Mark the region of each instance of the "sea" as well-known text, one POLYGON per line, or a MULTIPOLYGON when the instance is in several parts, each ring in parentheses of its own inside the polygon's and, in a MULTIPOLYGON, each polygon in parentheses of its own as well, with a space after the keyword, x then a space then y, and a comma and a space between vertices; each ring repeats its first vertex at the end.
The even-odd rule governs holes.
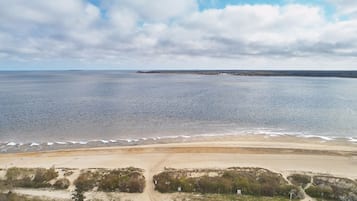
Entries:
POLYGON ((88 146, 127 145, 156 142, 165 139, 186 139, 202 136, 239 135, 290 135, 307 138, 318 137, 324 140, 344 139, 357 144, 357 79, 351 78, 239 76, 223 74, 216 75, 148 73, 138 73, 134 71, 2 71, 0 75, 0 152, 39 150, 65 147, 88 146))

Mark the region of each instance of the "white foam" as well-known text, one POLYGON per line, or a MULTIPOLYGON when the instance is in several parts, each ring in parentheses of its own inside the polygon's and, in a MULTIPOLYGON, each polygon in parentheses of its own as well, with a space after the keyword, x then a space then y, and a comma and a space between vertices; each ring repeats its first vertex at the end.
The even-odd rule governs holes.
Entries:
MULTIPOLYGON (((272 137, 287 136, 292 136, 306 138, 319 138, 324 141, 331 141, 336 139, 338 137, 332 136, 324 136, 307 134, 302 132, 293 132, 285 131, 282 129, 276 129, 272 130, 268 128, 257 128, 259 129, 251 130, 245 130, 237 132, 233 131, 225 134, 219 133, 212 133, 200 134, 189 136, 192 137, 211 137, 228 136, 232 136, 253 135, 263 135, 265 139, 266 138, 272 137)), ((355 139, 351 141, 357 141, 357 139, 355 139)))
POLYGON ((9 146, 15 146, 17 144, 14 142, 10 142, 5 145, 9 146))
POLYGON ((182 135, 182 136, 179 137, 186 138, 191 138, 191 136, 182 135))
POLYGON ((352 137, 350 137, 349 140, 351 142, 357 142, 357 139, 356 139, 352 137))
MULTIPOLYGON (((183 135, 179 135, 177 136, 169 136, 155 137, 158 139, 170 139, 185 138, 191 138, 192 136, 183 135)), ((199 136, 201 136, 200 134, 199 136)))
POLYGON ((334 138, 333 137, 321 136, 317 136, 320 138, 324 140, 329 141, 334 140, 334 138))
POLYGON ((328 141, 334 140, 334 138, 332 137, 323 136, 313 135, 300 135, 297 137, 310 138, 318 138, 328 141))
POLYGON ((70 141, 70 143, 75 144, 79 144, 83 145, 89 143, 85 141, 70 141))
MULTIPOLYGON (((322 142, 327 141, 335 140, 340 138, 334 136, 330 136, 314 135, 310 133, 302 133, 304 132, 297 133, 291 132, 287 132, 281 129, 271 130, 273 129, 257 128, 259 129, 249 130, 229 131, 225 133, 209 133, 201 134, 183 135, 161 136, 151 137, 135 138, 111 140, 107 140, 101 139, 103 140, 79 141, 69 141, 49 142, 45 143, 49 146, 56 144, 61 145, 71 144, 76 145, 76 144, 85 145, 91 142, 100 142, 104 144, 113 143, 120 141, 129 142, 127 143, 139 142, 147 140, 152 140, 157 141, 155 140, 174 139, 178 139, 202 137, 215 137, 224 136, 259 135, 263 135, 267 138, 271 137, 286 136, 293 136, 303 138, 318 138, 322 140, 322 142)), ((345 140, 350 142, 357 143, 357 137, 344 137, 345 140)), ((22 143, 13 142, 5 142, 7 146, 11 146, 22 145, 22 143)), ((39 146, 40 144, 34 142, 29 145, 32 146, 39 146)))
MULTIPOLYGON (((163 139, 174 139, 179 137, 177 136, 162 136, 164 137, 160 137, 163 139)), ((160 139, 160 138, 159 136, 158 139, 160 139)))
POLYGON ((109 141, 105 140, 101 140, 99 141, 105 144, 109 143, 109 141))
POLYGON ((214 137, 221 136, 225 136, 225 134, 216 134, 213 133, 209 134, 202 134, 198 136, 209 137, 214 137))

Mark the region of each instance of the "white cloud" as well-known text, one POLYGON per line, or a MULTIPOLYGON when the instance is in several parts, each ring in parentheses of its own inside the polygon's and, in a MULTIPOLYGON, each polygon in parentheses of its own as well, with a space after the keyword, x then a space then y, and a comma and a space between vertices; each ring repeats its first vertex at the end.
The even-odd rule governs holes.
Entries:
POLYGON ((244 5, 242 6, 229 6, 224 9, 209 10, 194 14, 192 17, 186 20, 186 25, 191 29, 199 29, 214 35, 231 39, 239 39, 245 42, 257 42, 265 44, 277 44, 293 42, 297 39, 302 40, 312 40, 316 38, 316 33, 321 26, 326 23, 322 17, 320 9, 315 7, 310 7, 299 5, 290 5, 282 7, 278 6, 262 5, 257 5, 253 6, 249 5, 244 5), (305 20, 300 20, 307 15, 310 16, 305 20))
POLYGON ((115 15, 116 12, 131 12, 135 15, 141 20, 150 21, 165 21, 174 18, 181 17, 197 10, 198 6, 196 0, 173 0, 169 1, 165 0, 157 0, 153 1, 141 0, 109 0, 107 1, 103 1, 103 7, 109 11, 110 15, 113 14, 115 15))
POLYGON ((344 21, 328 21, 325 16, 323 8, 299 4, 275 5, 244 5, 228 6, 222 9, 210 9, 199 11, 197 2, 193 0, 152 1, 136 0, 114 0, 102 1, 101 5, 97 6, 83 0, 70 0, 52 1, 34 0, 30 1, 22 0, 0 1, 0 66, 6 65, 5 60, 44 63, 53 60, 61 60, 68 63, 87 65, 97 65, 119 67, 186 67, 190 68, 205 67, 214 67, 218 65, 222 68, 272 66, 278 68, 297 65, 301 67, 327 66, 331 68, 335 66, 347 68, 353 68, 357 61, 357 21, 352 18, 344 21))

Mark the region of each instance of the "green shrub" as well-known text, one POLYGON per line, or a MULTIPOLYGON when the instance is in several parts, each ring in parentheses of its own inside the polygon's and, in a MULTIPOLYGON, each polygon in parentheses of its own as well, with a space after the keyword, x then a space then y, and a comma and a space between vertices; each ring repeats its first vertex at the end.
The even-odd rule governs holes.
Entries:
POLYGON ((185 192, 215 193, 222 194, 235 194, 238 188, 244 195, 269 196, 289 196, 290 191, 294 190, 294 191, 298 192, 299 188, 295 186, 286 184, 287 183, 281 175, 264 169, 254 168, 243 168, 241 169, 235 168, 222 171, 215 171, 221 173, 216 176, 208 176, 190 177, 189 175, 190 171, 168 170, 154 176, 155 189, 162 193, 169 192, 177 192, 179 187, 185 192))
POLYGON ((15 187, 34 188, 38 188, 51 187, 51 185, 49 181, 58 177, 58 173, 56 172, 54 168, 47 169, 43 168, 9 168, 6 173, 6 180, 7 184, 15 187))
POLYGON ((331 188, 316 186, 311 186, 304 191, 310 196, 316 198, 321 198, 332 199, 334 198, 332 189, 331 188))
POLYGON ((13 168, 9 168, 6 172, 6 179, 10 184, 13 181, 19 180, 25 177, 30 177, 34 174, 35 170, 36 169, 23 168, 11 167, 13 168))
POLYGON ((73 182, 76 187, 82 191, 87 191, 91 190, 97 186, 99 191, 114 192, 121 192, 138 193, 143 192, 145 185, 145 178, 142 173, 140 169, 134 168, 124 168, 122 169, 107 170, 103 169, 99 170, 93 172, 89 171, 81 173, 79 177, 73 182))
POLYGON ((99 180, 100 176, 99 174, 94 172, 88 171, 81 173, 78 177, 74 182, 74 186, 75 185, 77 189, 81 189, 83 191, 88 191, 93 189, 96 185, 98 180, 99 180))
POLYGON ((236 177, 233 184, 233 188, 236 189, 241 189, 244 194, 256 195, 260 194, 260 185, 256 184, 256 182, 251 182, 249 179, 244 177, 239 176, 237 177, 236 177))
POLYGON ((29 187, 38 188, 47 187, 51 187, 51 184, 48 182, 58 177, 58 172, 56 172, 54 168, 46 169, 39 168, 38 170, 37 168, 34 177, 34 178, 31 183, 29 187))
POLYGON ((311 176, 307 175, 299 174, 293 174, 289 176, 288 177, 289 181, 295 185, 304 187, 309 183, 311 182, 311 176))
POLYGON ((53 187, 57 189, 67 189, 70 185, 70 181, 66 178, 62 178, 58 180, 54 183, 53 187))
POLYGON ((145 180, 144 176, 140 173, 135 171, 133 172, 129 170, 128 171, 124 171, 120 169, 116 169, 118 170, 113 170, 106 174, 100 179, 98 187, 99 187, 99 190, 111 192, 116 191, 123 192, 136 193, 143 192, 145 185, 145 180))
POLYGON ((20 195, 16 193, 9 191, 9 192, 5 194, 6 193, 0 193, 0 201, 49 201, 46 199, 41 199, 40 197, 36 197, 30 196, 20 195))
POLYGON ((251 196, 245 195, 238 196, 231 194, 204 194, 200 195, 196 194, 182 194, 177 196, 176 201, 180 200, 185 201, 234 201, 289 201, 289 198, 275 197, 251 196))
POLYGON ((143 178, 131 178, 128 182, 127 186, 129 190, 129 193, 142 193, 144 191, 145 185, 145 179, 143 178))
POLYGON ((277 190, 277 195, 282 196, 289 196, 291 192, 294 193, 293 196, 295 198, 303 198, 304 196, 302 191, 300 191, 300 190, 297 186, 291 185, 281 185, 277 190))
POLYGON ((232 186, 232 181, 226 178, 220 177, 214 177, 202 176, 204 177, 200 177, 196 183, 196 188, 199 192, 204 193, 221 193, 225 194, 232 193, 232 189, 233 185, 232 186))
POLYGON ((357 183, 353 180, 346 178, 335 177, 326 175, 318 175, 313 177, 313 185, 306 190, 306 194, 307 193, 313 197, 320 198, 324 198, 336 200, 340 201, 353 200, 357 200, 357 183))
POLYGON ((83 200, 87 197, 84 196, 84 191, 82 189, 78 188, 76 188, 72 195, 72 199, 75 201, 85 201, 83 200))

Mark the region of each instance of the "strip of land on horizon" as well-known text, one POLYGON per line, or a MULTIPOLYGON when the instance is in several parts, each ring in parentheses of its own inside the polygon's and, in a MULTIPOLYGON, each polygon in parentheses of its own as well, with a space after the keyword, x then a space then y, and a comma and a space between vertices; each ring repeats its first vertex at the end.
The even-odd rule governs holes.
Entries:
POLYGON ((193 74, 212 75, 227 74, 239 76, 286 76, 309 77, 334 77, 353 78, 357 78, 357 71, 324 71, 290 70, 151 70, 149 71, 136 71, 139 73, 147 73, 170 74, 193 74))

